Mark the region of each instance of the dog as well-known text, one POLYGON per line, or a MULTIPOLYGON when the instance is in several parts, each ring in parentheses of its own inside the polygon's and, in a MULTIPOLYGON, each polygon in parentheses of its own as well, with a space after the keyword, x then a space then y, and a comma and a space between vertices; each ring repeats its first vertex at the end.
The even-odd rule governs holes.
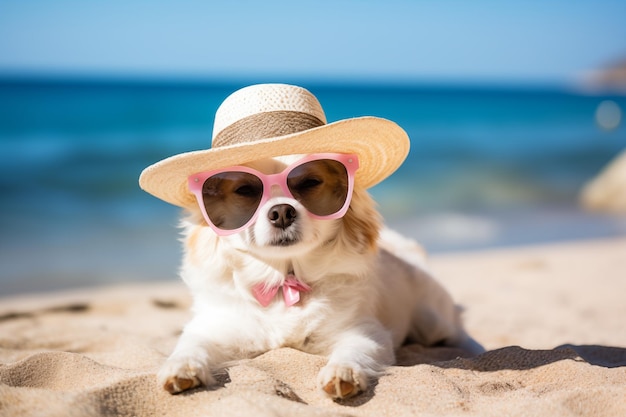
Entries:
MULTIPOLYGON (((158 383, 167 391, 174 394, 202 385, 210 387, 216 384, 215 374, 237 360, 254 357, 270 350, 288 347, 329 358, 317 376, 317 385, 323 394, 335 400, 345 399, 361 392, 389 366, 395 364, 395 350, 408 341, 426 346, 441 345, 459 347, 473 354, 482 353, 482 347, 467 334, 462 325, 459 310, 448 293, 429 273, 425 261, 425 253, 417 243, 385 227, 373 201, 366 189, 356 182, 345 214, 337 218, 315 218, 299 200, 274 187, 267 199, 260 204, 256 218, 242 230, 221 237, 209 225, 199 206, 188 210, 182 221, 184 252, 180 274, 193 296, 193 319, 185 326, 174 350, 158 373, 158 383)), ((308 155, 289 155, 255 161, 244 166, 267 175, 280 173, 291 164, 308 155)))

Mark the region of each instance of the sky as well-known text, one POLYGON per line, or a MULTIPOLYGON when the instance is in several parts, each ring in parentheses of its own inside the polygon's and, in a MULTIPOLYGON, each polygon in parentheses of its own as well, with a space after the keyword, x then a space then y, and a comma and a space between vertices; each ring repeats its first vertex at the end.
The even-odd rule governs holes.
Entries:
POLYGON ((443 0, 421 1, 399 0, 370 1, 344 0, 305 2, 288 1, 116 0, 0 0, 0 75, 80 76, 84 77, 205 78, 278 77, 306 79, 466 82, 573 82, 589 72, 626 58, 626 0, 527 0, 523 1, 469 0, 443 0))

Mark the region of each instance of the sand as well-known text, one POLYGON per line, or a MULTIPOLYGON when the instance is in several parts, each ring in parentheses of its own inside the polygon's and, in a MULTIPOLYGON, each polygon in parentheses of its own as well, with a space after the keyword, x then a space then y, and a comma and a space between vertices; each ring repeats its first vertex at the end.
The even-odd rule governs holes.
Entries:
POLYGON ((433 271, 465 309, 464 317, 469 330, 489 351, 471 359, 458 349, 405 346, 398 354, 398 365, 390 368, 365 394, 338 404, 321 396, 314 386, 315 377, 326 359, 290 349, 276 350, 238 364, 219 377, 220 386, 172 396, 156 385, 155 373, 173 347, 182 326, 188 318, 189 297, 183 285, 179 282, 138 284, 0 299, 0 416, 34 415, 39 416, 406 416, 626 416, 626 237, 472 253, 434 256, 431 261, 433 271))

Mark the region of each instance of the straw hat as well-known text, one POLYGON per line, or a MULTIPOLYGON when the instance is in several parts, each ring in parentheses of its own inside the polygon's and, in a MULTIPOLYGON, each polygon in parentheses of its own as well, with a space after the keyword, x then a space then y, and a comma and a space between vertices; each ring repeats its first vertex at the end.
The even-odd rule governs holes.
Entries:
POLYGON ((409 138, 405 131, 392 121, 375 117, 358 117, 327 124, 323 110, 317 99, 304 88, 282 84, 261 84, 247 87, 233 93, 219 106, 215 117, 211 149, 188 152, 172 156, 147 167, 140 176, 139 183, 142 189, 167 202, 182 207, 189 207, 196 204, 195 198, 187 188, 187 178, 194 173, 244 164, 257 160, 283 155, 321 153, 354 153, 358 155, 360 168, 356 171, 355 182, 368 189, 393 173, 405 159, 409 150, 409 138))

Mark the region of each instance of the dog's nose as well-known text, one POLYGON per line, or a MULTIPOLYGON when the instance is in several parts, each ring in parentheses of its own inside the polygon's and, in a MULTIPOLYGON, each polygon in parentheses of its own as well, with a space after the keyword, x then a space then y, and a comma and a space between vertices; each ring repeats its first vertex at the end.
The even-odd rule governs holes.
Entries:
POLYGON ((297 213, 295 208, 288 204, 279 204, 270 208, 268 214, 268 218, 270 222, 273 226, 278 228, 285 229, 291 225, 295 221, 297 213))

